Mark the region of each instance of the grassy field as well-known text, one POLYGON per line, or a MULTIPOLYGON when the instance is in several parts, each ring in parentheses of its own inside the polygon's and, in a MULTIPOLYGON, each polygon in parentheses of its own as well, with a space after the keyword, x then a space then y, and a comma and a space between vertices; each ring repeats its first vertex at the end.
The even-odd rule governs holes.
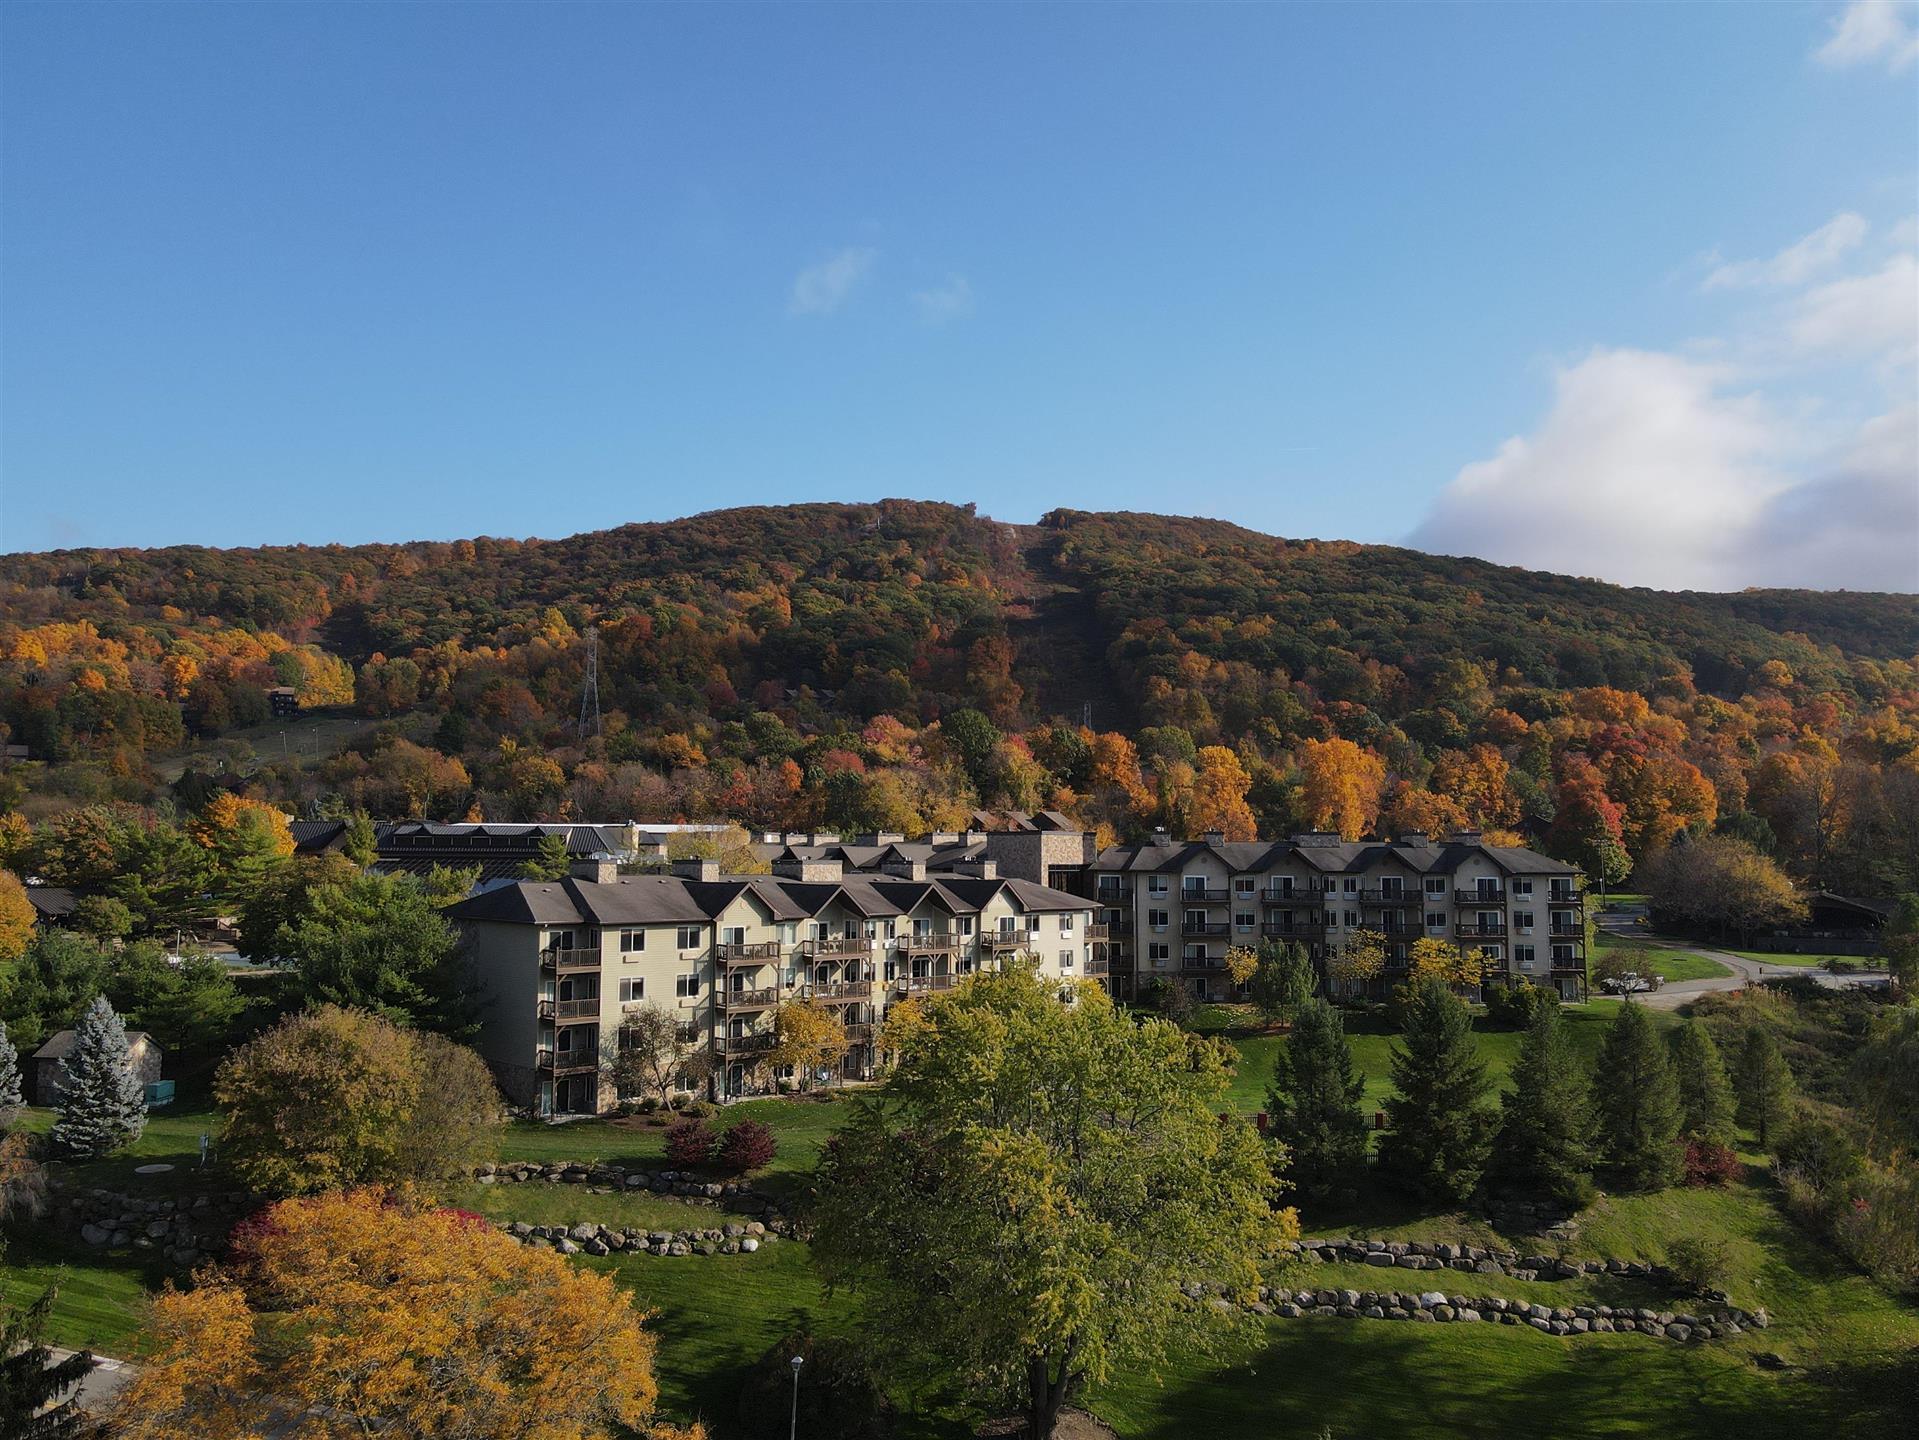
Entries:
POLYGON ((1650 940, 1627 939, 1600 930, 1595 937, 1596 960, 1599 954, 1616 955, 1622 952, 1632 952, 1635 967, 1642 973, 1658 973, 1668 982, 1725 977, 1733 973, 1729 967, 1712 960, 1650 940))
POLYGON ((1741 958, 1770 965, 1812 968, 1820 968, 1835 960, 1862 970, 1883 970, 1885 966, 1884 958, 1875 956, 1804 954, 1758 951, 1734 950, 1727 952, 1741 958))
MULTIPOLYGON (((1117 1375, 1090 1397, 1090 1405, 1130 1440, 1167 1440, 1205 1432, 1211 1440, 1263 1440, 1276 1435, 1405 1436, 1769 1437, 1901 1433, 1919 1399, 1919 1311, 1841 1265, 1781 1216, 1763 1167, 1728 1189, 1603 1198, 1585 1214, 1567 1253, 1663 1259, 1677 1238, 1713 1234, 1729 1241, 1733 1301, 1773 1311, 1771 1329, 1691 1348, 1627 1336, 1549 1337, 1521 1328, 1297 1320, 1253 1322, 1215 1354, 1179 1356, 1160 1372, 1117 1375), (1791 1368, 1773 1373, 1752 1363, 1761 1350, 1780 1353, 1791 1368)), ((740 1380, 768 1349, 796 1329, 845 1330, 856 1317, 857 1296, 825 1294, 803 1243, 781 1242, 752 1255, 582 1260, 613 1273, 654 1315, 663 1398, 675 1414, 705 1417, 718 1440, 748 1439, 736 1422, 740 1380)), ((135 1254, 106 1255, 35 1231, 11 1237, 0 1293, 24 1300, 52 1281, 63 1287, 52 1330, 57 1341, 137 1357, 141 1296, 163 1278, 135 1254)), ((458 1186, 448 1199, 500 1221, 582 1219, 668 1229, 717 1223, 720 1212, 650 1195, 590 1195, 581 1187, 532 1182, 458 1186)), ((80 1169, 77 1179, 156 1192, 192 1177, 199 1133, 214 1133, 214 1117, 201 1109, 156 1115, 134 1155, 80 1169), (157 1159, 182 1165, 172 1176, 133 1177, 133 1165, 157 1159)), ((613 1120, 512 1127, 503 1139, 502 1159, 658 1160, 664 1130, 613 1120)), ((1387 1195, 1345 1211, 1304 1215, 1306 1233, 1503 1243, 1475 1216, 1426 1214, 1387 1195)), ((773 1182, 796 1185, 846 1111, 843 1105, 771 1100, 732 1108, 720 1121, 748 1114, 773 1126, 781 1144, 773 1182)), ((1441 1286, 1552 1303, 1637 1303, 1654 1297, 1640 1283, 1595 1276, 1552 1284, 1473 1275, 1441 1286)), ((1231 1101, 1245 1112, 1259 1108, 1279 1036, 1254 1030, 1250 1012, 1217 1007, 1201 1015, 1205 1028, 1229 1036, 1243 1058, 1231 1101)), ((905 1440, 961 1440, 982 1417, 951 1394, 901 1394, 905 1440)), ((1376 1021, 1357 1019, 1352 1040, 1372 1105, 1387 1093, 1390 1034, 1376 1021)), ((1591 1054, 1619 1002, 1597 1001, 1565 1013, 1575 1045, 1591 1054)), ((1277 1283, 1378 1285, 1377 1270, 1315 1265, 1274 1275, 1277 1283)), ((1496 1080, 1503 1081, 1519 1044, 1516 1033, 1483 1028, 1477 1039, 1496 1080)))

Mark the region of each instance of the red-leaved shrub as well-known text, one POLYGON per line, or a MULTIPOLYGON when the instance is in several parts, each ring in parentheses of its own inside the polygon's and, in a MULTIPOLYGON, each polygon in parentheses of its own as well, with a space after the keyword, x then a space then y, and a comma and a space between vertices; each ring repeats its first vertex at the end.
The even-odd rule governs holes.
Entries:
POLYGON ((1727 1147, 1714 1142, 1694 1139, 1687 1144, 1684 1162, 1684 1184, 1696 1187, 1728 1185, 1740 1175, 1741 1163, 1734 1152, 1727 1147))
POLYGON ((705 1165, 712 1160, 717 1137, 703 1118, 692 1118, 679 1121, 667 1128, 665 1150, 666 1158, 673 1166, 681 1168, 705 1165))
POLYGON ((718 1162, 723 1169, 737 1173, 760 1169, 771 1163, 776 1153, 776 1141, 773 1131, 763 1123, 749 1119, 744 1119, 727 1128, 719 1137, 718 1162))

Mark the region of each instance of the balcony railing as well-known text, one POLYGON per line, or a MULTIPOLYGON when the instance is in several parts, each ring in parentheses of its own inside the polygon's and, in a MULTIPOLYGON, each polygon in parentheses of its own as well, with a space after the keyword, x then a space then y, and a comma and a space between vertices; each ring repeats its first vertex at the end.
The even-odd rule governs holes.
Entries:
POLYGON ((720 1007, 725 1010, 740 1011, 772 1008, 780 1004, 781 990, 776 986, 751 989, 717 988, 716 993, 720 1007))
POLYGON ((854 981, 820 982, 804 986, 800 992, 804 998, 817 1000, 831 1004, 842 1004, 868 1000, 872 995, 874 981, 854 981))
POLYGON ((1106 960, 1098 959, 1090 959, 1085 966, 1085 973, 1092 977, 1102 977, 1109 974, 1109 964, 1106 960))
POLYGON ((734 1057, 762 1053, 773 1049, 777 1043, 777 1036, 770 1030, 740 1035, 723 1035, 716 1037, 715 1044, 720 1055, 734 1057))
POLYGON ((870 1043, 875 1039, 877 1027, 868 1022, 847 1023, 844 1027, 845 1035, 849 1043, 858 1044, 870 1043))
POLYGON ((948 974, 898 977, 892 984, 896 991, 905 994, 946 991, 955 988, 959 982, 959 977, 948 974))
POLYGON ((1417 888, 1362 887, 1359 893, 1361 905, 1390 907, 1423 904, 1423 897, 1417 888))
POLYGON ((778 962, 782 957, 782 947, 778 941, 743 943, 722 943, 714 946, 714 957, 717 963, 724 965, 745 965, 754 966, 778 962))
POLYGON ((804 948, 816 958, 827 958, 871 955, 875 943, 872 937, 842 937, 817 938, 803 942, 804 948))
POLYGON ((1507 900, 1507 892, 1503 886, 1490 889, 1457 889, 1454 893, 1455 903, 1461 906, 1486 905, 1490 906, 1503 905, 1507 900))
POLYGON ((1322 921, 1297 921, 1290 923, 1268 921, 1260 927, 1261 936, 1268 939, 1317 939, 1323 936, 1326 924, 1322 921))
POLYGON ((1104 924, 1095 923, 1086 926, 1085 939, 1089 942, 1104 942, 1111 938, 1114 927, 1104 924))
POLYGON ((1549 892, 1548 903, 1554 905, 1564 904, 1571 905, 1583 902, 1586 892, 1583 886, 1554 886, 1549 892))
POLYGON ((1202 922, 1183 919, 1181 926, 1181 933, 1186 936, 1212 938, 1224 937, 1230 934, 1231 926, 1224 922, 1202 922))
POLYGON ((1182 957, 1179 964, 1180 972, 1185 975, 1222 976, 1226 974, 1224 959, 1209 957, 1182 957))
POLYGON ((573 1050, 558 1051, 543 1047, 537 1052, 537 1067, 556 1076, 598 1071, 598 1057, 596 1053, 573 1050))
POLYGON ((1262 904, 1272 905, 1319 904, 1328 892, 1324 885, 1297 884, 1290 888, 1269 887, 1258 893, 1262 904))
POLYGON ((995 953, 1012 953, 1032 949, 1035 943, 1031 933, 1023 931, 1007 932, 995 931, 986 935, 983 942, 989 950, 995 953))
POLYGON ((1462 920, 1455 927, 1456 937, 1463 939, 1498 939, 1506 936, 1507 929, 1503 921, 1495 923, 1462 920))
POLYGON ((598 969, 601 963, 599 951, 595 949, 549 947, 540 951, 540 964, 543 969, 559 972, 572 972, 598 969))
POLYGON ((539 1018, 544 1021, 565 1023, 571 1021, 596 1019, 600 1012, 600 1000, 596 997, 589 999, 567 999, 563 1000, 543 999, 539 1001, 539 1018))
POLYGON ((899 942, 900 948, 908 953, 919 954, 950 954, 963 943, 963 939, 955 931, 921 931, 902 937, 899 942))

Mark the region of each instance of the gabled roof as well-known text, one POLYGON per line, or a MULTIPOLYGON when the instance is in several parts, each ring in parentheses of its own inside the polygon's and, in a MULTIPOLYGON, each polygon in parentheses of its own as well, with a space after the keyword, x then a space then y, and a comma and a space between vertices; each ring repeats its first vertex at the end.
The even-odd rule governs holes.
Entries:
MULTIPOLYGON (((29 1057, 36 1060, 60 1060, 70 1054, 76 1042, 77 1032, 71 1028, 58 1031, 29 1057)), ((146 1043, 156 1050, 160 1048, 147 1032, 139 1030, 127 1030, 125 1034, 130 1046, 146 1043)))

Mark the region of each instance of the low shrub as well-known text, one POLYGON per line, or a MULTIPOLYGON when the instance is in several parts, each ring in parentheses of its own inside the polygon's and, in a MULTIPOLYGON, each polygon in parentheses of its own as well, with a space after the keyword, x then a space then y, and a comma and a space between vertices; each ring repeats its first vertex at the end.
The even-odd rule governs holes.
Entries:
POLYGON ((1683 1172, 1683 1183, 1691 1187, 1726 1186, 1741 1175, 1742 1166, 1736 1154, 1731 1148, 1712 1141, 1694 1139, 1687 1144, 1683 1172))
POLYGON ((704 1118, 712 1116, 715 1112, 715 1107, 709 1103, 696 1099, 688 1099, 680 1108, 683 1115, 696 1118, 704 1118))
POLYGON ((1780 1171, 1795 1173, 1835 1207, 1850 1199, 1863 1168, 1863 1155, 1851 1135, 1844 1127, 1810 1110, 1804 1110, 1789 1123, 1775 1150, 1775 1165, 1780 1171))
POLYGON ((702 1166, 711 1162, 718 1138, 703 1118, 694 1117, 680 1120, 668 1128, 665 1141, 665 1153, 668 1163, 679 1168, 702 1166))
POLYGON ((1556 1008, 1559 1002, 1556 992, 1533 984, 1522 984, 1509 987, 1493 987, 1486 992, 1485 1002, 1489 1021, 1500 1028, 1524 1031, 1529 1028, 1538 1011, 1549 1006, 1556 1008))
POLYGON ((721 1168, 730 1172, 739 1173, 761 1169, 771 1163, 776 1153, 775 1133, 767 1126, 753 1119, 743 1119, 729 1127, 718 1137, 717 1161, 721 1168))
POLYGON ((1685 1237, 1674 1241, 1668 1246, 1666 1263, 1675 1280, 1691 1294, 1698 1296, 1724 1292, 1729 1279, 1731 1250, 1725 1240, 1693 1237, 1685 1237))
POLYGON ((658 1097, 648 1096, 638 1102, 638 1112, 642 1114, 652 1114, 657 1112, 662 1105, 658 1097))
POLYGON ((1885 1284, 1910 1287, 1919 1284, 1919 1167, 1907 1163, 1888 1169, 1871 1167, 1859 1177, 1856 1191, 1833 1217, 1834 1240, 1855 1263, 1885 1284))

